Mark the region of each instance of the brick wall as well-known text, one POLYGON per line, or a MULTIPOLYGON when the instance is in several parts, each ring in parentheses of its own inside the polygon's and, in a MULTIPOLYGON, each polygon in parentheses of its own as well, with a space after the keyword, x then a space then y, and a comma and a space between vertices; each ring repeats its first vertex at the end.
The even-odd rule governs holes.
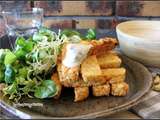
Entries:
MULTIPOLYGON (((160 20, 160 1, 140 1, 132 0, 128 1, 112 0, 82 1, 51 1, 47 0, 45 1, 0 1, 0 11, 5 10, 11 10, 15 8, 19 9, 21 11, 29 10, 33 7, 40 7, 44 9, 44 15, 45 17, 44 22, 44 26, 46 26, 50 28, 75 28, 80 29, 87 28, 108 29, 116 28, 114 27, 119 23, 128 20, 144 20, 142 19, 149 20, 160 20)), ((4 33, 4 22, 1 16, 0 17, 0 35, 2 36, 4 33)))

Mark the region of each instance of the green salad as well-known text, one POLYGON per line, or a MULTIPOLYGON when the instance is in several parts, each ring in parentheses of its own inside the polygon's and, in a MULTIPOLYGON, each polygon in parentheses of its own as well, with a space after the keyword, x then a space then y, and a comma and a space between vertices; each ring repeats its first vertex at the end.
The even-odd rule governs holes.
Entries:
POLYGON ((53 80, 51 80, 51 76, 52 72, 55 67, 57 62, 57 58, 61 51, 62 45, 66 42, 79 42, 83 39, 84 40, 91 40, 96 38, 96 34, 94 29, 89 29, 85 36, 81 35, 78 31, 72 30, 68 30, 68 29, 61 31, 59 29, 58 33, 57 33, 46 28, 42 27, 32 36, 31 36, 27 39, 26 39, 22 37, 17 37, 15 44, 15 46, 13 50, 7 49, 0 49, 0 83, 5 83, 5 88, 3 88, 4 95, 8 95, 10 100, 18 101, 20 100, 22 96, 27 96, 31 98, 35 97, 40 99, 49 98, 54 96, 57 94, 58 88, 53 80))

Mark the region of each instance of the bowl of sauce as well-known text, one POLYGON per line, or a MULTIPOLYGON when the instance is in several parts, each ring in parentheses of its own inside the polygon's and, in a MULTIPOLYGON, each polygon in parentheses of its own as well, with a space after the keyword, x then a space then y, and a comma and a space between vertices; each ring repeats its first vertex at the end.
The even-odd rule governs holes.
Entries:
POLYGON ((129 21, 121 23, 117 25, 116 30, 117 35, 121 51, 126 55, 131 58, 136 60, 148 66, 156 67, 160 67, 160 21, 138 21, 134 20, 136 21, 129 21))

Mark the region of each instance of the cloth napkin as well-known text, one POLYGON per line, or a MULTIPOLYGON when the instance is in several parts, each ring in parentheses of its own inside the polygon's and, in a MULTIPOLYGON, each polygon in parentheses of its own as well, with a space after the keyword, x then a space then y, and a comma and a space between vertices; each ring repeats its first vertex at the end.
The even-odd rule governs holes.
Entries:
MULTIPOLYGON (((145 119, 160 119, 160 92, 155 92, 157 91, 150 90, 148 94, 144 97, 140 103, 132 108, 133 111, 140 116, 145 119)), ((158 74, 160 74, 160 69, 156 68, 148 68, 151 72, 153 77, 157 75, 158 74)))

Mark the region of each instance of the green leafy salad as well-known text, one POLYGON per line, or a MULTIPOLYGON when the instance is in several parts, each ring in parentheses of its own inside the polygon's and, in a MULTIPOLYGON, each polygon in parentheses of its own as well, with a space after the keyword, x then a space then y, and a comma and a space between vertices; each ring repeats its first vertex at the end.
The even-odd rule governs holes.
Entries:
POLYGON ((74 30, 68 30, 68 29, 61 31, 59 29, 58 33, 57 33, 46 28, 42 27, 32 36, 31 36, 27 39, 26 39, 22 37, 17 37, 15 44, 15 46, 13 50, 7 49, 0 49, 0 83, 5 83, 5 87, 3 89, 4 95, 8 95, 10 100, 18 101, 23 96, 27 96, 31 98, 35 97, 40 99, 49 98, 54 96, 57 94, 58 88, 55 83, 51 78, 52 71, 55 67, 56 66, 57 58, 61 51, 62 45, 66 42, 79 42, 83 39, 84 40, 91 40, 96 38, 95 30, 91 29, 89 29, 85 36, 83 36, 78 32, 74 30))

